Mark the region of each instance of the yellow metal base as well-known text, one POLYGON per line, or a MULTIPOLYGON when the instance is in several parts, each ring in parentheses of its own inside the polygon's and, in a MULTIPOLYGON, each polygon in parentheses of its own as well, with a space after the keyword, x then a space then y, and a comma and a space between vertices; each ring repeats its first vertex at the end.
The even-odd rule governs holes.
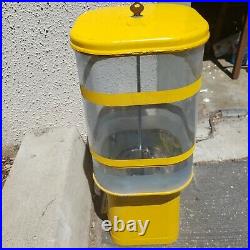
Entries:
POLYGON ((130 232, 126 229, 121 232, 115 232, 112 226, 111 237, 114 243, 124 246, 133 245, 143 245, 166 244, 170 244, 177 240, 179 232, 179 218, 180 196, 180 192, 169 195, 160 195, 127 197, 115 196, 108 194, 108 218, 113 224, 115 215, 119 220, 123 220, 125 223, 131 220, 139 221, 140 219, 143 223, 147 220, 150 220, 145 234, 141 236, 139 234, 141 230, 137 223, 136 232, 130 232))

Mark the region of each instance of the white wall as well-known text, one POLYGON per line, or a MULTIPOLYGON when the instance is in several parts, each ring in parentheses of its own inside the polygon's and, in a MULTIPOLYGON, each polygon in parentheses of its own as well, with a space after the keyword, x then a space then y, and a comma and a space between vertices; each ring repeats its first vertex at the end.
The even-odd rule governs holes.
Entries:
POLYGON ((86 138, 86 120, 82 102, 78 85, 78 78, 75 60, 73 51, 69 45, 69 31, 75 19, 83 12, 89 9, 105 5, 116 4, 118 3, 103 3, 84 2, 80 3, 2 3, 3 15, 2 19, 3 25, 3 89, 2 93, 3 117, 2 123, 3 135, 3 145, 19 144, 25 133, 32 131, 52 127, 69 126, 76 125, 82 135, 86 138))

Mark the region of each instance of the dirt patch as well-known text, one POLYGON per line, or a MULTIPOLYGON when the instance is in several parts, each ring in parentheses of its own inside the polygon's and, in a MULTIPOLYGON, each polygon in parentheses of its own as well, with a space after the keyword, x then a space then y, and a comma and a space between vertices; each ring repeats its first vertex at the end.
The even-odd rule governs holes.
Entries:
POLYGON ((11 169, 13 166, 14 160, 19 149, 19 146, 17 145, 13 146, 5 147, 3 148, 2 165, 2 189, 4 185, 11 169))

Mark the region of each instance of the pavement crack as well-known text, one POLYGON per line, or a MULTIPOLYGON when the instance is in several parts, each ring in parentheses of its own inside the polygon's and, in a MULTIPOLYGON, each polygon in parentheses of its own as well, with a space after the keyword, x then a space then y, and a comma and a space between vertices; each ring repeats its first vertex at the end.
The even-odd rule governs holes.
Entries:
POLYGON ((247 117, 248 113, 249 112, 245 109, 226 109, 222 110, 218 110, 209 114, 209 118, 208 123, 209 121, 209 132, 207 137, 199 139, 196 140, 197 143, 203 141, 208 140, 214 136, 214 132, 216 131, 215 125, 222 121, 223 118, 229 119, 238 118, 243 118, 247 117))
POLYGON ((41 215, 43 217, 47 211, 48 209, 51 205, 56 199, 55 197, 54 199, 53 199, 49 202, 48 202, 43 211, 41 215))

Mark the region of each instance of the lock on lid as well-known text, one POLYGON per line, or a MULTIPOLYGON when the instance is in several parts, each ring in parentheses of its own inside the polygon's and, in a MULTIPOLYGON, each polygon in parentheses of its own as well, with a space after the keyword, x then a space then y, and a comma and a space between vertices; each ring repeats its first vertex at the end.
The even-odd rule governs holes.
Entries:
POLYGON ((208 24, 195 10, 188 6, 182 5, 161 3, 153 4, 147 4, 143 5, 139 3, 135 3, 130 6, 126 5, 122 6, 104 7, 88 11, 79 16, 72 28, 70 34, 70 39, 72 48, 79 52, 96 55, 109 55, 136 54, 180 51, 197 47, 205 43, 209 37, 209 29, 208 24))

